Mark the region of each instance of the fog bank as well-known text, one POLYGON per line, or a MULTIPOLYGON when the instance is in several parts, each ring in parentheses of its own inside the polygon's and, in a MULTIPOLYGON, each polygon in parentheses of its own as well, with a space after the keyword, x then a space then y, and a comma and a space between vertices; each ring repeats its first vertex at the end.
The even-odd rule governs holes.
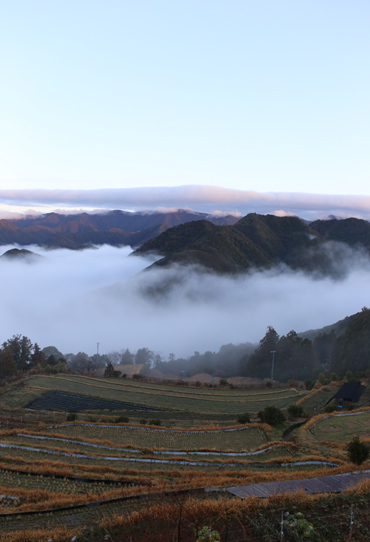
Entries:
MULTIPOLYGON (((189 356, 195 351, 217 350, 224 343, 258 342, 264 335, 268 325, 272 325, 281 336, 293 329, 298 332, 330 324, 359 310, 369 303, 367 291, 370 277, 369 261, 350 252, 350 270, 343 280, 317 279, 285 269, 255 273, 237 278, 223 277, 199 272, 194 268, 159 269, 141 273, 152 262, 144 258, 129 256, 131 249, 104 246, 98 249, 73 252, 66 250, 44 251, 38 247, 32 249, 43 257, 36 264, 0 259, 0 274, 2 287, 0 293, 0 342, 4 341, 15 334, 25 335, 42 347, 52 344, 64 353, 84 351, 89 354, 96 353, 96 343, 100 342, 100 353, 127 348, 134 351, 144 346, 166 357, 171 351, 178 356, 189 356)), ((11 247, 2 247, 1 254, 11 247)))

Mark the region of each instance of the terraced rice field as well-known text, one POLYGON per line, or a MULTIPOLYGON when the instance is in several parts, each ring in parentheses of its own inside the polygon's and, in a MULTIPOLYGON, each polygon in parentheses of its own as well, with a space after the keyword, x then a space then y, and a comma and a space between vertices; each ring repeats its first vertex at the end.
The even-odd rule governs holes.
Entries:
POLYGON ((341 444, 346 443, 356 435, 361 439, 370 439, 370 412, 368 411, 359 414, 350 412, 339 415, 330 415, 328 418, 320 420, 317 424, 310 429, 310 433, 319 441, 324 441, 333 442, 341 444))
POLYGON ((108 399, 104 399, 84 396, 70 393, 51 390, 45 393, 41 396, 30 402, 27 406, 28 409, 35 410, 66 412, 75 412, 92 411, 96 410, 100 411, 104 410, 115 411, 131 410, 142 411, 155 411, 158 409, 145 407, 138 405, 133 405, 119 401, 113 401, 108 399))
MULTIPOLYGON (((270 405, 284 407, 296 401, 314 408, 325 402, 334 389, 308 392, 291 388, 250 390, 206 389, 123 380, 84 377, 73 375, 41 376, 32 376, 0 391, 0 496, 0 539, 4 533, 28 529, 67 527, 72 530, 101 524, 102 518, 117 513, 124 515, 158 504, 178 502, 178 490, 195 490, 188 498, 218 500, 221 494, 216 491, 207 494, 204 490, 312 475, 322 468, 346 468, 343 451, 321 445, 317 435, 299 446, 282 440, 282 428, 271 429, 262 424, 236 425, 236 418, 241 412, 255 413, 270 405), (77 422, 66 422, 66 411, 79 410, 77 422), (150 418, 161 418, 162 426, 149 426, 140 419, 145 416, 148 423, 150 418), (114 423, 119 414, 130 418, 130 423, 114 423), (144 413, 140 408, 153 410, 153 414, 144 413)), ((356 423, 365 428, 370 418, 368 413, 362 420, 360 415, 356 423)), ((45 542, 55 535, 48 533, 45 542)))
POLYGON ((25 407, 34 399, 41 396, 50 389, 77 395, 94 396, 98 398, 124 402, 129 404, 174 411, 185 411, 197 413, 232 414, 236 415, 242 412, 257 412, 270 404, 272 399, 278 408, 283 408, 305 396, 307 392, 293 388, 286 388, 274 390, 223 390, 203 389, 173 386, 114 379, 105 379, 91 378, 73 375, 58 375, 53 377, 45 376, 34 376, 27 379, 23 387, 21 396, 15 392, 9 391, 6 398, 8 406, 25 407))
POLYGON ((117 445, 124 446, 131 446, 135 448, 153 448, 173 451, 205 449, 229 450, 233 451, 252 450, 268 442, 268 438, 264 430, 256 426, 251 426, 246 429, 235 431, 217 431, 213 432, 189 431, 177 432, 169 430, 153 430, 140 427, 130 428, 123 426, 85 425, 79 424, 72 424, 53 428, 49 430, 71 438, 82 438, 113 442, 117 445))

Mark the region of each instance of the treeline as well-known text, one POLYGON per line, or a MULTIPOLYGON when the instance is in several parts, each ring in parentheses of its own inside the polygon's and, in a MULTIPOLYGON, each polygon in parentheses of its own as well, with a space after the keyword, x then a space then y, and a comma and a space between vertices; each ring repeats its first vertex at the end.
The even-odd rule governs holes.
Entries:
POLYGON ((33 344, 28 337, 20 335, 15 335, 3 343, 0 349, 0 379, 5 379, 19 373, 23 373, 30 370, 41 371, 49 373, 65 372, 67 369, 67 362, 62 353, 54 347, 47 347, 41 350, 37 343, 33 344))
POLYGON ((84 374, 93 374, 103 368, 107 376, 121 376, 115 366, 133 364, 144 365, 146 369, 157 368, 165 375, 175 375, 179 378, 190 377, 197 374, 204 373, 223 378, 229 378, 235 376, 245 376, 263 379, 271 377, 272 361, 274 361, 274 379, 280 381, 317 379, 322 372, 326 377, 344 378, 353 375, 359 378, 370 375, 370 310, 364 306, 362 311, 353 316, 347 328, 339 336, 333 329, 328 333, 319 333, 312 339, 300 337, 294 330, 280 337, 273 327, 269 327, 257 347, 250 343, 223 345, 218 352, 208 351, 202 354, 198 352, 187 358, 178 358, 172 353, 165 360, 159 353, 155 353, 146 347, 140 348, 135 352, 131 352, 128 348, 101 355, 97 354, 90 356, 83 352, 63 355, 56 347, 50 346, 40 349, 37 343, 33 344, 29 338, 19 335, 15 335, 3 343, 0 349, 0 380, 28 371, 41 372, 54 374, 68 371, 84 374))
POLYGON ((319 333, 312 339, 300 337, 294 330, 280 337, 272 326, 268 327, 266 334, 260 341, 257 348, 249 343, 238 345, 229 344, 221 347, 218 352, 195 353, 187 359, 182 358, 176 359, 172 353, 168 361, 161 361, 154 365, 164 373, 172 373, 187 377, 200 373, 205 373, 225 378, 236 376, 245 376, 263 379, 271 377, 272 369, 272 364, 274 360, 274 379, 283 382, 290 380, 316 380, 321 373, 330 378, 351 378, 351 374, 357 378, 370 375, 370 310, 365 306, 362 311, 353 316, 347 328, 338 336, 333 329, 328 333, 319 333))

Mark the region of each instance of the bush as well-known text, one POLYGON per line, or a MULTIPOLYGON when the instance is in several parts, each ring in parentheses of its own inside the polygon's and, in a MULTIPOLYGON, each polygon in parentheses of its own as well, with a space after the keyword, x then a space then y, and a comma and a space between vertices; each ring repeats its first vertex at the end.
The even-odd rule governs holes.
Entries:
POLYGON ((362 443, 357 435, 347 444, 347 449, 349 460, 353 463, 357 465, 361 464, 368 459, 370 451, 369 446, 363 442, 362 443))
POLYGON ((196 537, 196 542, 216 542, 220 541, 220 534, 216 531, 211 529, 211 527, 204 526, 203 528, 197 531, 195 531, 197 538, 196 537))
POLYGON ((140 419, 140 424, 141 424, 145 425, 147 423, 146 419, 140 419))
POLYGON ((77 419, 77 414, 73 412, 71 412, 66 415, 66 421, 76 421, 77 419))
POLYGON ((222 387, 228 386, 229 384, 227 380, 228 379, 222 378, 221 378, 219 382, 219 385, 222 387))
POLYGON ((320 373, 318 379, 319 383, 323 386, 328 384, 330 383, 329 379, 325 377, 324 373, 320 373))
POLYGON ((113 419, 114 423, 129 423, 129 418, 125 416, 119 416, 113 419))
POLYGON ((272 426, 277 426, 283 424, 285 421, 285 417, 282 411, 278 408, 274 406, 267 406, 264 410, 259 412, 258 415, 262 423, 266 423, 272 426))
POLYGON ((251 422, 250 417, 251 416, 247 413, 243 413, 245 414, 240 414, 237 418, 237 422, 240 424, 246 424, 251 422))
POLYGON ((132 375, 132 379, 137 380, 142 380, 144 378, 141 374, 137 373, 135 373, 132 375))
POLYGON ((307 390, 309 391, 314 387, 315 383, 314 381, 310 379, 306 379, 304 382, 306 389, 307 390))
POLYGON ((304 411, 302 406, 294 403, 294 404, 289 405, 287 409, 290 416, 290 417, 295 418, 300 418, 304 416, 304 411))
POLYGON ((337 410, 338 410, 338 409, 337 405, 333 404, 331 405, 329 405, 325 407, 325 412, 327 413, 331 413, 337 410))
POLYGON ((160 426, 161 424, 161 420, 159 419, 153 419, 149 421, 149 425, 153 425, 160 426))

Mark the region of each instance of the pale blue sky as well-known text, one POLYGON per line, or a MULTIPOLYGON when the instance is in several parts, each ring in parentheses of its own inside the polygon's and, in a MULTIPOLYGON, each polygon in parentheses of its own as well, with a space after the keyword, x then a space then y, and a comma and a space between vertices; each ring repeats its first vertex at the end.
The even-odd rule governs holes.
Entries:
POLYGON ((322 194, 370 194, 370 2, 363 0, 243 0, 130 1, 120 0, 0 0, 0 189, 117 188, 192 185, 210 185, 263 192, 308 192, 322 194))

